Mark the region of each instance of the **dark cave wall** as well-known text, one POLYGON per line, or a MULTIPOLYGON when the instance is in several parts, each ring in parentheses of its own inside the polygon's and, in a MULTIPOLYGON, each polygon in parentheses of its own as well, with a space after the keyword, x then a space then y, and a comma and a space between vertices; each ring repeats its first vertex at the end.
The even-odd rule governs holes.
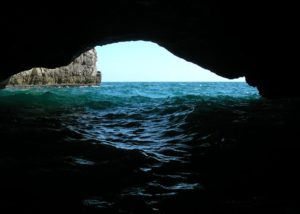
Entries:
POLYGON ((299 17, 297 7, 286 2, 268 3, 252 1, 248 3, 227 1, 228 2, 208 1, 171 1, 145 0, 141 1, 113 0, 99 3, 85 2, 81 4, 74 4, 66 6, 46 1, 32 7, 27 4, 11 5, 3 6, 0 13, 1 37, 2 42, 1 47, 0 79, 5 79, 17 72, 35 67, 46 67, 53 68, 59 66, 66 65, 83 52, 88 50, 97 45, 102 45, 120 41, 137 40, 146 40, 158 43, 178 56, 195 63, 214 72, 219 75, 229 78, 245 76, 248 83, 253 86, 257 86, 261 94, 268 97, 281 97, 300 96, 295 76, 297 71, 297 55, 292 51, 297 51, 299 46, 297 29, 299 17))

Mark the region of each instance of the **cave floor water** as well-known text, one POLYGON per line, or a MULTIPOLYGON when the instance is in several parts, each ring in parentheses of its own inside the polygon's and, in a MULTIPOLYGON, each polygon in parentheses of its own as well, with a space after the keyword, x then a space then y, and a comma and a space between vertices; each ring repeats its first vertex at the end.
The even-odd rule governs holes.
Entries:
MULTIPOLYGON (((300 160, 298 139, 300 115, 299 116, 300 99, 267 100, 259 97, 256 92, 241 83, 227 87, 230 93, 213 95, 208 92, 209 85, 176 83, 163 85, 148 84, 122 85, 122 91, 115 92, 118 85, 110 83, 100 87, 74 88, 6 89, 0 92, 0 112, 1 118, 0 129, 1 139, 0 162, 1 177, 0 188, 0 213, 80 213, 84 214, 103 213, 262 213, 299 213, 300 176, 298 172, 300 160), (238 87, 242 96, 234 94, 238 87), (163 92, 158 93, 156 88, 163 88, 163 92)), ((219 84, 213 87, 225 87, 219 84)))

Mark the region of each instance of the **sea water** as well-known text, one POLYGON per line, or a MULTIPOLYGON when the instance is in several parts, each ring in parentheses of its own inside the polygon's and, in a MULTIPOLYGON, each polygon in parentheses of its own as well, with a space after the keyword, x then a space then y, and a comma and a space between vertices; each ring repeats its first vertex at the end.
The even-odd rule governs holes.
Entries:
MULTIPOLYGON (((178 209, 191 209, 197 213, 199 203, 193 199, 205 200, 199 196, 207 189, 215 187, 204 181, 209 173, 206 164, 209 154, 235 147, 241 140, 253 136, 250 129, 264 120, 272 121, 272 116, 262 117, 270 111, 269 102, 260 97, 256 89, 242 82, 222 82, 130 83, 105 83, 92 87, 54 87, 8 88, 0 91, 0 111, 1 119, 0 126, 1 140, 0 165, 2 174, 1 183, 3 206, 7 209, 28 210, 32 213, 62 211, 77 211, 83 213, 153 213, 172 213, 178 209)), ((218 179, 217 185, 221 186, 218 179)))

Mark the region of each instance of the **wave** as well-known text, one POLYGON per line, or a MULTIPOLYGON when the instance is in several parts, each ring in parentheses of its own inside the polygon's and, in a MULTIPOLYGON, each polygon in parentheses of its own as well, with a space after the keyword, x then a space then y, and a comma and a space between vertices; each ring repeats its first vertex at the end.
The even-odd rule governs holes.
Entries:
POLYGON ((13 172, 13 176, 22 167, 23 176, 31 182, 30 175, 38 175, 35 182, 31 184, 40 191, 40 187, 35 185, 45 183, 52 183, 55 178, 59 180, 58 192, 65 188, 72 194, 78 190, 84 206, 108 206, 115 207, 119 203, 136 198, 155 211, 157 204, 161 203, 161 198, 168 199, 185 192, 197 191, 202 188, 198 168, 193 165, 203 162, 201 158, 213 148, 234 143, 238 137, 236 130, 236 124, 247 120, 248 115, 256 111, 256 105, 265 105, 259 98, 257 92, 243 84, 229 84, 227 90, 224 84, 188 83, 132 83, 114 84, 110 83, 95 87, 45 88, 17 89, 7 89, 0 91, 0 113, 1 117, 0 130, 3 141, 2 152, 11 156, 3 158, 2 162, 12 162, 11 167, 6 167, 3 176, 13 172), (43 182, 44 176, 48 182, 43 182), (12 169, 17 165, 17 170, 12 169))

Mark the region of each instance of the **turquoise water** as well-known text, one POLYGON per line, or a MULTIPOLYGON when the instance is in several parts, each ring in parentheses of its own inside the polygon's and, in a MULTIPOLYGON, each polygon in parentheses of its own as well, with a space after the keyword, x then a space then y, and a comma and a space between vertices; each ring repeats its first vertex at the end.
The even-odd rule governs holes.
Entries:
POLYGON ((55 120, 61 127, 77 133, 88 139, 94 140, 98 143, 110 145, 122 149, 137 149, 166 160, 175 158, 169 155, 165 155, 161 150, 165 150, 171 142, 182 143, 190 140, 191 136, 183 128, 189 120, 193 120, 193 114, 198 111, 207 112, 246 105, 260 98, 256 89, 244 83, 205 83, 102 83, 101 86, 87 87, 54 88, 48 87, 42 88, 8 89, 0 91, 0 104, 3 110, 12 111, 17 120, 27 121, 46 118, 55 120))
MULTIPOLYGON (((91 87, 52 87, 15 89, 9 88, 0 91, 1 141, 3 149, 0 154, 0 166, 8 186, 4 191, 8 188, 19 189, 26 199, 26 205, 36 203, 40 207, 49 206, 69 210, 70 206, 75 209, 85 210, 81 213, 97 213, 99 209, 104 213, 160 213, 161 209, 166 213, 171 213, 167 204, 179 195, 188 193, 187 198, 193 197, 194 191, 201 191, 206 188, 203 182, 203 173, 199 172, 199 158, 206 154, 208 150, 236 144, 240 139, 241 128, 257 113, 257 109, 266 106, 256 89, 244 83, 103 83, 99 86, 91 87), (26 183, 14 182, 16 177, 26 183), (132 204, 137 207, 137 211, 133 211, 132 204), (36 196, 41 194, 46 200, 36 196)), ((21 203, 13 197, 7 204, 21 203)), ((34 207, 29 207, 33 213, 37 212, 34 207)))

